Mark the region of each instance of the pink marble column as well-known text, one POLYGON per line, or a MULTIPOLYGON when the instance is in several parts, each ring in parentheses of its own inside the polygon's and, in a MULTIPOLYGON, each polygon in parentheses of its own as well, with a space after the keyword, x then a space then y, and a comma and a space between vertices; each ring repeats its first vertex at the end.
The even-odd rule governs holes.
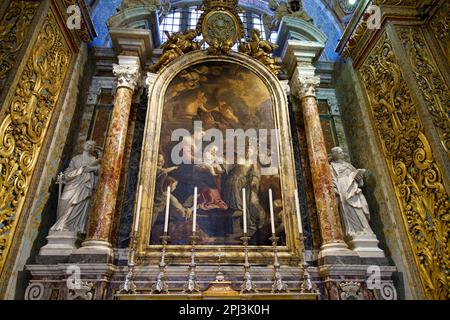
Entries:
POLYGON ((134 91, 140 76, 138 65, 131 64, 129 65, 114 65, 113 70, 114 74, 117 78, 117 88, 114 106, 103 157, 101 165, 101 169, 94 202, 89 221, 86 241, 82 243, 84 248, 90 248, 95 251, 104 251, 110 248, 109 238, 111 232, 112 220, 114 216, 123 161, 132 99, 134 91))
POLYGON ((300 98, 305 127, 306 136, 315 199, 322 241, 321 251, 319 256, 345 254, 351 252, 344 241, 343 233, 339 214, 333 187, 327 152, 320 120, 317 101, 315 93, 316 88, 320 83, 320 78, 315 76, 302 77, 296 74, 293 79, 292 86, 296 95, 300 98))

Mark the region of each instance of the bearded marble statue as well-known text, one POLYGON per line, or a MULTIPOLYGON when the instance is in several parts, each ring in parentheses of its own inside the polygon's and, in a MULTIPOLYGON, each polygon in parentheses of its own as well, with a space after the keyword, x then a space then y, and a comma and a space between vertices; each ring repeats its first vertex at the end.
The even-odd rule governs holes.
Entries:
POLYGON ((364 184, 363 179, 366 169, 356 169, 349 163, 344 160, 345 154, 341 147, 336 147, 331 150, 332 154, 331 169, 334 188, 338 201, 346 235, 352 237, 356 235, 373 235, 373 232, 369 224, 370 214, 366 199, 362 192, 361 188, 364 184))
POLYGON ((88 216, 90 209, 90 202, 98 179, 97 177, 100 167, 101 154, 98 158, 94 155, 94 151, 99 152, 94 141, 86 141, 83 147, 83 153, 74 157, 65 171, 60 177, 58 182, 65 185, 64 190, 60 196, 58 205, 57 221, 50 231, 70 231, 74 232, 85 233, 88 216))

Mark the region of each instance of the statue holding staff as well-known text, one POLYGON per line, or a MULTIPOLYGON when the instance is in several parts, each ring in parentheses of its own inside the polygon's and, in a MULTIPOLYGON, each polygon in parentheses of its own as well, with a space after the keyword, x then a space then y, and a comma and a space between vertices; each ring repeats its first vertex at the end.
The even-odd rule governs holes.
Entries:
POLYGON ((65 186, 62 192, 60 186, 60 192, 58 204, 57 221, 50 231, 70 231, 74 232, 85 233, 90 207, 90 202, 98 179, 97 177, 100 167, 101 153, 97 147, 95 141, 86 141, 83 147, 83 153, 74 157, 71 161, 68 168, 63 173, 58 176, 58 183, 65 186), (98 158, 93 154, 97 150, 98 158))

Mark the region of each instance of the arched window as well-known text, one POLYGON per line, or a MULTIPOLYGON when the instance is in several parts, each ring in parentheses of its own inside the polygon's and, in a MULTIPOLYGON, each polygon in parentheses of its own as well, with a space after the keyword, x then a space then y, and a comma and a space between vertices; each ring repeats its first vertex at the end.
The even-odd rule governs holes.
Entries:
POLYGON ((261 39, 262 39, 266 40, 266 36, 265 29, 263 23, 262 16, 258 14, 252 13, 252 29, 256 29, 260 31, 260 33, 261 39))
POLYGON ((195 29, 197 25, 197 23, 200 17, 203 12, 202 10, 198 10, 198 6, 194 6, 189 8, 189 22, 188 29, 195 29))
POLYGON ((171 34, 175 32, 181 31, 182 8, 173 8, 167 15, 164 19, 160 27, 161 44, 162 43, 164 43, 167 39, 165 32, 169 32, 171 34))
MULTIPOLYGON (((195 29, 199 19, 203 11, 199 10, 199 6, 194 6, 177 7, 172 9, 166 16, 160 26, 161 43, 164 43, 167 39, 165 32, 166 31, 170 33, 182 31, 183 32, 189 29, 195 29)), ((262 15, 253 11, 245 10, 238 14, 245 28, 245 36, 250 38, 250 31, 253 29, 259 29, 262 39, 267 39, 267 35, 264 26, 262 15)), ((276 39, 277 33, 272 33, 269 38, 273 43, 276 39)), ((233 46, 233 50, 237 51, 238 45, 233 46)), ((205 44, 203 48, 207 48, 207 44, 205 44)), ((202 39, 201 35, 198 39, 202 39)))

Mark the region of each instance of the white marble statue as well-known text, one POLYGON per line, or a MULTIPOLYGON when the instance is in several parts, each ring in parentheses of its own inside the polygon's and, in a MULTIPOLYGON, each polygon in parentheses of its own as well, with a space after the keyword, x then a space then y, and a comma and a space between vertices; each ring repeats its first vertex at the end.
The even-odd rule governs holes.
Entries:
POLYGON ((345 230, 346 236, 362 235, 360 234, 370 235, 374 234, 369 224, 370 216, 368 205, 361 189, 363 185, 363 179, 366 169, 355 169, 350 163, 344 161, 345 155, 341 147, 336 147, 331 150, 332 154, 331 168, 334 188, 338 201, 345 230))
POLYGON ((101 153, 98 158, 94 155, 94 151, 100 152, 94 141, 87 141, 84 145, 82 154, 75 156, 71 161, 69 166, 61 176, 59 183, 65 184, 64 190, 60 196, 58 204, 57 221, 50 231, 69 231, 77 233, 85 233, 87 223, 91 200, 97 181, 97 177, 100 167, 101 153))

